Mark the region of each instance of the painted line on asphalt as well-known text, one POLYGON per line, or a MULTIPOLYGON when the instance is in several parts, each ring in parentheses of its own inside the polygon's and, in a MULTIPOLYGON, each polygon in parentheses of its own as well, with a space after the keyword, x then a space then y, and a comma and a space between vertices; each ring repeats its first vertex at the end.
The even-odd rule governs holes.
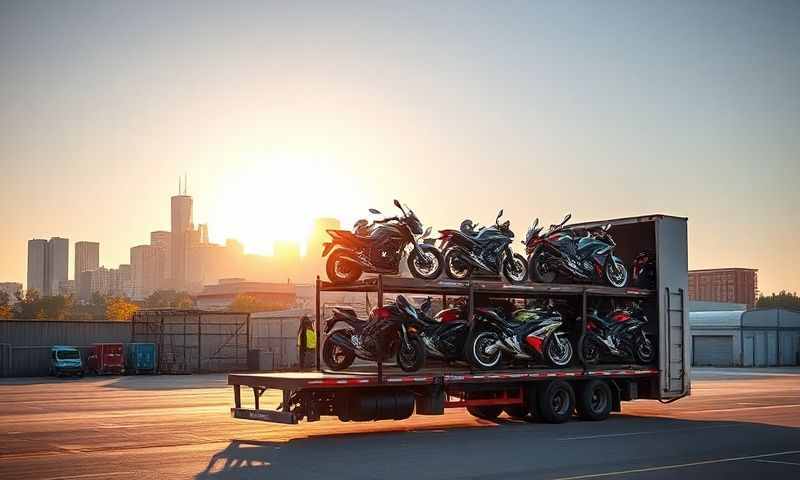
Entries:
POLYGON ((775 372, 754 372, 750 371, 738 372, 706 371, 698 371, 697 373, 699 377, 706 377, 701 380, 713 380, 715 375, 732 376, 778 376, 789 377, 800 376, 800 373, 790 372, 783 373, 775 372))
POLYGON ((631 474, 691 467, 705 465, 747 460, 752 460, 777 456, 795 454, 800 453, 800 450, 777 452, 757 455, 716 459, 688 463, 658 466, 627 470, 623 470, 611 472, 564 477, 560 477, 552 480, 574 480, 631 474))
POLYGON ((687 414, 706 413, 725 412, 738 411, 751 410, 770 409, 791 408, 795 408, 800 407, 800 404, 791 404, 789 405, 772 405, 762 406, 746 407, 734 408, 720 409, 698 410, 684 411, 679 413, 687 414))
POLYGON ((114 472, 94 473, 78 475, 69 475, 65 476, 49 477, 41 480, 68 480, 72 479, 93 478, 99 478, 97 477, 106 478, 116 476, 124 475, 141 474, 141 472, 130 471, 126 472, 114 472))
POLYGON ((644 431, 628 432, 609 434, 603 434, 582 436, 566 437, 560 438, 557 440, 579 440, 603 438, 608 438, 653 434, 664 434, 674 432, 682 432, 700 430, 716 429, 725 428, 738 427, 743 426, 738 424, 731 424, 729 425, 720 425, 705 427, 700 427, 678 428, 658 430, 644 431))
POLYGON ((791 465, 800 467, 800 463, 794 462, 783 461, 765 460, 757 459, 752 461, 755 461, 753 462, 768 463, 774 464, 791 465))

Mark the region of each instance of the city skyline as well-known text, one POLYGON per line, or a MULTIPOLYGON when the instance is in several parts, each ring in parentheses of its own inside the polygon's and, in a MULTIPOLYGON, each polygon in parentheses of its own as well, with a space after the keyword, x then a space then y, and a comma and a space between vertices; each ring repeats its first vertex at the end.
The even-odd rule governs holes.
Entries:
POLYGON ((800 230, 797 218, 800 138, 800 10, 795 2, 777 2, 765 9, 734 1, 721 9, 703 2, 663 3, 624 2, 624 8, 568 2, 467 5, 463 9, 420 3, 399 10, 387 4, 249 4, 233 9, 207 2, 195 8, 181 2, 83 5, 16 3, 0 6, 0 101, 0 154, 6 181, 0 195, 0 215, 7 220, 0 243, 0 281, 25 281, 26 240, 54 236, 101 241, 104 264, 127 263, 131 246, 148 243, 149 231, 169 228, 170 216, 163 199, 175 191, 176 177, 188 172, 196 223, 209 223, 211 242, 237 237, 249 252, 268 253, 274 240, 303 240, 314 218, 335 216, 347 227, 371 206, 393 215, 392 198, 408 203, 434 229, 456 227, 466 217, 487 225, 501 207, 519 236, 535 217, 549 225, 571 211, 575 222, 659 213, 689 217, 689 267, 757 267, 761 291, 800 290, 800 251, 792 245, 800 230))

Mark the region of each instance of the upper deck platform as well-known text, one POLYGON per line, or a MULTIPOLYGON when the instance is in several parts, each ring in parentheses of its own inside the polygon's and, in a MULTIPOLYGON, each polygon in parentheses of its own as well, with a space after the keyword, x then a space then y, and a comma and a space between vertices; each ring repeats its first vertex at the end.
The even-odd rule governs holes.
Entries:
POLYGON ((424 294, 435 295, 452 295, 456 296, 481 293, 517 297, 526 297, 556 295, 584 295, 603 296, 644 298, 655 294, 653 290, 634 288, 617 288, 587 284, 544 284, 528 282, 516 285, 497 280, 484 280, 480 279, 462 280, 440 279, 431 281, 414 278, 381 275, 362 279, 355 282, 342 284, 322 281, 319 282, 319 292, 358 292, 424 294))

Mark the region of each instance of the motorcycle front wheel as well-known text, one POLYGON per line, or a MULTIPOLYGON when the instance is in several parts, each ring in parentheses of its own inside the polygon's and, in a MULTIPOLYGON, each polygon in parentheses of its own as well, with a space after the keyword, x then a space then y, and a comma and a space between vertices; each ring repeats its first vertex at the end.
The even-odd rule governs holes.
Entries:
POLYGON ((343 257, 344 250, 336 250, 328 256, 326 267, 326 272, 329 279, 332 283, 350 283, 358 280, 362 273, 362 269, 355 263, 343 257))
POLYGON ((502 266, 502 271, 505 278, 512 284, 519 284, 524 282, 528 276, 528 268, 526 259, 522 255, 514 253, 511 258, 505 257, 502 266))
POLYGON ((324 363, 332 370, 337 371, 343 370, 351 366, 355 358, 355 353, 335 343, 328 338, 325 341, 322 354, 324 363))
POLYGON ((572 343, 566 338, 553 335, 547 343, 544 350, 545 360, 551 365, 557 367, 566 367, 571 363, 573 356, 573 350, 572 343))
POLYGON ((634 356, 637 362, 644 364, 650 364, 653 360, 655 356, 655 350, 651 342, 642 334, 635 343, 634 348, 634 356))
POLYGON ((410 252, 407 261, 410 272, 414 277, 427 280, 435 280, 441 275, 444 264, 444 260, 440 251, 432 245, 423 244, 418 246, 421 254, 415 249, 410 252))
POLYGON ((611 258, 606 263, 604 269, 604 273, 606 281, 610 286, 617 288, 622 288, 626 286, 628 279, 628 272, 623 262, 616 258, 611 258))
POLYGON ((530 257, 528 268, 530 275, 532 281, 540 283, 553 283, 557 277, 557 272, 551 269, 547 262, 548 256, 544 251, 544 248, 540 245, 534 249, 530 257))
POLYGON ((404 372, 414 372, 424 368, 425 362, 425 348, 421 338, 414 336, 409 336, 407 347, 402 341, 398 349, 397 356, 397 363, 404 372))
POLYGON ((578 349, 581 353, 584 362, 588 365, 595 365, 599 363, 600 355, 600 348, 596 341, 588 335, 584 335, 578 342, 578 349))
POLYGON ((445 271, 447 277, 456 280, 465 280, 471 277, 473 270, 472 265, 462 259, 459 253, 455 250, 448 250, 444 257, 445 271))

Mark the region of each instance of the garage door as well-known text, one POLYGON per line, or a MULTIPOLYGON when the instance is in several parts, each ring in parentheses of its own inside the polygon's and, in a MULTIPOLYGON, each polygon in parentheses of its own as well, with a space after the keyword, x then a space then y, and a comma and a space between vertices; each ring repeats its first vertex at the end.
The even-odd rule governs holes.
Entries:
POLYGON ((729 336, 693 336, 693 365, 700 366, 733 366, 733 337, 729 336))

